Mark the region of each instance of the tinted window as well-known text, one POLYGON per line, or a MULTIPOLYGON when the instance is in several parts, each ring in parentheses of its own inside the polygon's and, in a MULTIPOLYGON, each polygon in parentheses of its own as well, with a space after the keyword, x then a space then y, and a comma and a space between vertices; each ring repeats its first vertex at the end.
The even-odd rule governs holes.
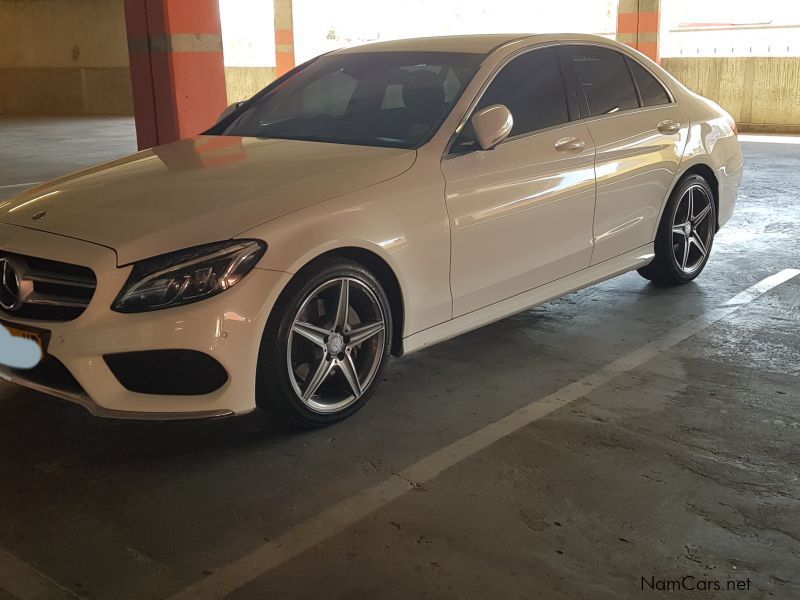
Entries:
MULTIPOLYGON (((473 113, 483 108, 496 104, 504 104, 512 114, 514 124, 510 136, 528 133, 567 122, 569 118, 563 83, 555 53, 551 48, 526 53, 512 61, 502 69, 492 81, 479 101, 473 113)), ((477 147, 471 125, 468 123, 454 144, 453 152, 464 152, 477 147)))
POLYGON ((637 62, 628 58, 627 60, 639 90, 643 106, 652 106, 670 103, 669 96, 661 84, 642 66, 637 62))
POLYGON ((430 52, 367 52, 325 55, 286 80, 268 88, 242 109, 219 133, 225 135, 304 140, 338 143, 413 148, 427 141, 441 124, 482 61, 483 54, 430 52))
POLYGON ((634 86, 623 55, 613 50, 597 46, 568 46, 563 49, 568 63, 572 65, 573 71, 577 79, 578 90, 586 104, 590 115, 600 115, 638 107, 639 105, 634 86))
POLYGON ((478 103, 476 110, 495 104, 504 104, 512 113, 514 124, 510 136, 522 134, 567 122, 569 120, 563 84, 555 55, 551 48, 527 53, 513 60, 498 73, 478 103))

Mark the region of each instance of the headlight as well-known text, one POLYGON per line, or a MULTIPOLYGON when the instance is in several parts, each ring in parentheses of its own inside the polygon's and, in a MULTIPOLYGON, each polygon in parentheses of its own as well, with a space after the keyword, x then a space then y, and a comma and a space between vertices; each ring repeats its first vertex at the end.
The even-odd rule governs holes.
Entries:
POLYGON ((144 260, 136 263, 128 280, 112 306, 112 310, 127 313, 151 311, 195 302, 215 295, 235 285, 251 270, 266 251, 266 244, 258 240, 229 240, 179 251, 144 260))

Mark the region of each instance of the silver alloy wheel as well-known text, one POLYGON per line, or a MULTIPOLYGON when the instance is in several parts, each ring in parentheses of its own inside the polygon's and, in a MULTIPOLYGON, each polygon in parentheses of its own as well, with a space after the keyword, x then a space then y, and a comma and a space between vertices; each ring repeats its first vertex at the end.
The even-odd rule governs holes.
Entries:
POLYGON ((686 274, 692 274, 702 267, 709 251, 714 233, 714 222, 710 217, 713 213, 713 201, 701 185, 692 185, 683 194, 677 204, 673 220, 672 231, 672 244, 675 259, 678 267, 686 274))
POLYGON ((287 365, 291 383, 298 398, 312 411, 325 414, 339 412, 357 401, 370 386, 383 360, 386 333, 383 309, 374 292, 357 278, 342 277, 327 281, 314 290, 306 297, 296 315, 289 333, 287 351, 287 365))

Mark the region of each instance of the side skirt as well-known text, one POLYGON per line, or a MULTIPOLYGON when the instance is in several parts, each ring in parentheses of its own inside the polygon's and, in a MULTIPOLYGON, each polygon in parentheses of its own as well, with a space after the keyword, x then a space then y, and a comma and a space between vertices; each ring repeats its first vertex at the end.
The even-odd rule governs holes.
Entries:
POLYGON ((530 290, 416 333, 403 339, 403 353, 409 353, 451 338, 567 294, 644 266, 655 257, 652 243, 629 252, 530 290))

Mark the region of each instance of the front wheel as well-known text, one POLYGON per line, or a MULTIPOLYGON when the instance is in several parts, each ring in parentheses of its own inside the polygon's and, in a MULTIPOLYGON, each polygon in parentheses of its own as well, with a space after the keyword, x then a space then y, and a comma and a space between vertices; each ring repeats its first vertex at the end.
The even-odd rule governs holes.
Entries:
POLYGON ((660 285, 678 285, 687 283, 697 277, 703 270, 708 260, 716 230, 716 212, 713 193, 708 183, 702 176, 694 174, 684 178, 673 192, 666 206, 658 229, 654 246, 655 256, 652 262, 637 271, 644 277, 660 285))
POLYGON ((342 259, 324 258, 297 275, 281 296, 269 320, 262 340, 257 378, 257 401, 261 407, 287 418, 293 424, 306 427, 324 426, 348 417, 363 406, 374 391, 389 356, 392 330, 391 313, 388 298, 374 275, 358 263, 342 259))

